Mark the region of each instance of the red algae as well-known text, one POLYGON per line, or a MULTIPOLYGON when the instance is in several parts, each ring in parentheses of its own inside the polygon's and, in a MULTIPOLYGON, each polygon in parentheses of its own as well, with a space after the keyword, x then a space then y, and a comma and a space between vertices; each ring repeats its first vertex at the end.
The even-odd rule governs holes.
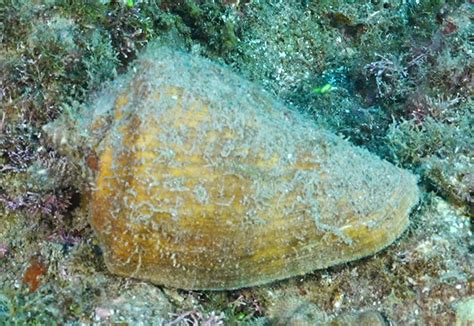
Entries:
POLYGON ((30 292, 35 292, 39 288, 42 283, 42 279, 45 275, 47 271, 46 266, 42 263, 38 257, 31 257, 30 263, 23 276, 22 283, 28 286, 30 292))

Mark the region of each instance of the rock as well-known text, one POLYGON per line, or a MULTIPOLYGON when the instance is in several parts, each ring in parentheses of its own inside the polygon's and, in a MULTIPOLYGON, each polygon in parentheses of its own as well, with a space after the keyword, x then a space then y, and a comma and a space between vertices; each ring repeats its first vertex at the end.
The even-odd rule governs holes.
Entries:
POLYGON ((306 300, 295 297, 285 297, 279 299, 274 305, 269 308, 268 315, 270 318, 270 325, 293 326, 320 325, 326 325, 328 321, 326 314, 316 305, 306 300))
POLYGON ((333 326, 386 326, 388 325, 381 314, 377 311, 364 311, 366 312, 355 313, 351 313, 343 314, 337 317, 331 321, 330 325, 333 326))
POLYGON ((469 297, 462 300, 458 303, 457 302, 456 311, 456 321, 455 325, 458 326, 469 326, 474 325, 474 295, 473 297, 469 297))

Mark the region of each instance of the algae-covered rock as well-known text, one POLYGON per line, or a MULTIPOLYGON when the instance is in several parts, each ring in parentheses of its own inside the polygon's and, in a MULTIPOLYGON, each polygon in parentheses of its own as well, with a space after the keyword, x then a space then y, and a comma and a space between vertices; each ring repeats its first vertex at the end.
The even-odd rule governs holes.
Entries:
POLYGON ((377 311, 364 311, 366 312, 353 313, 355 312, 350 313, 346 313, 336 317, 331 321, 330 326, 387 326, 388 324, 384 319, 382 315, 377 311))
POLYGON ((272 325, 283 326, 294 326, 317 325, 329 325, 328 321, 329 319, 325 312, 316 305, 306 300, 293 296, 289 296, 278 300, 268 309, 268 314, 272 325))
POLYGON ((466 326, 474 324, 474 297, 472 296, 467 298, 466 298, 457 303, 456 308, 456 326, 466 326))
POLYGON ((49 133, 63 143, 78 145, 84 153, 84 159, 95 172, 90 204, 90 221, 104 249, 106 264, 111 272, 184 289, 231 289, 267 283, 371 255, 393 242, 407 228, 409 211, 419 198, 414 176, 324 130, 319 130, 307 117, 286 108, 254 84, 244 80, 227 68, 201 58, 160 46, 151 46, 137 61, 132 69, 103 92, 92 105, 68 121, 68 131, 61 127, 63 120, 47 127, 49 133))

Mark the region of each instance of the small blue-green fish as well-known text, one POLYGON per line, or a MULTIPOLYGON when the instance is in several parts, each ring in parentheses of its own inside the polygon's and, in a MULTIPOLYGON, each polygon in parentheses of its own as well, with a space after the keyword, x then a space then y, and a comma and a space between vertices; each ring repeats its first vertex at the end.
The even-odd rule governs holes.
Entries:
POLYGON ((334 90, 337 88, 333 86, 332 85, 328 83, 324 85, 325 86, 314 88, 312 91, 312 93, 320 94, 324 94, 334 90))

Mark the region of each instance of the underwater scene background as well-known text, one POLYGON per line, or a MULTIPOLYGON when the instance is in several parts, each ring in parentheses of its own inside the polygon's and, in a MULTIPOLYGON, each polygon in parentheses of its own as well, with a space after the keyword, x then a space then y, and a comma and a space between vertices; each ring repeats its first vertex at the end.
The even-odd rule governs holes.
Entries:
MULTIPOLYGON (((190 325, 465 325, 474 324, 474 266, 473 251, 474 141, 472 1, 383 1, 317 1, 197 0, 115 1, 7 0, 0 2, 0 28, 0 324, 55 324, 104 323, 190 325), (394 244, 371 257, 265 285, 229 291, 201 291, 179 290, 111 274, 105 266, 103 248, 88 222, 88 179, 82 164, 95 171, 99 164, 97 157, 80 146, 67 155, 45 131, 45 126, 79 109, 88 109, 95 97, 130 68, 149 43, 164 44, 228 67, 240 76, 251 81, 307 119, 306 123, 325 129, 418 176, 421 199, 410 215, 410 226, 394 244)), ((64 129, 78 128, 73 119, 68 119, 64 129)))

